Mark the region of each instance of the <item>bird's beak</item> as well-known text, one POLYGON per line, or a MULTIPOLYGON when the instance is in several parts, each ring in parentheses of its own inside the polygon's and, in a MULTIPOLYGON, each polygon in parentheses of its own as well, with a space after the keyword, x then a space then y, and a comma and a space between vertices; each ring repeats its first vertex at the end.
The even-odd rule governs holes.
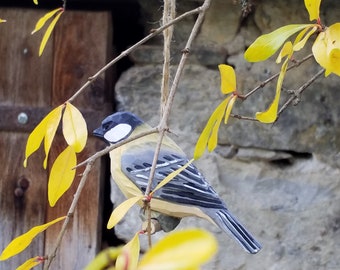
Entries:
POLYGON ((93 132, 94 135, 98 137, 103 138, 104 136, 104 132, 102 128, 103 127, 98 127, 100 128, 95 129, 93 132))

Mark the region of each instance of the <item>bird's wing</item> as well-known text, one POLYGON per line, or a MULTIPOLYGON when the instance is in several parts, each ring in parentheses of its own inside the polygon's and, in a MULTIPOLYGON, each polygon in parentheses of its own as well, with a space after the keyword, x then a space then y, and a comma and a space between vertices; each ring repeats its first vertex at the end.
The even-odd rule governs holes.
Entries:
MULTIPOLYGON (((159 198, 168 201, 181 204, 206 208, 222 209, 226 207, 218 195, 207 182, 204 177, 192 163, 187 168, 180 172, 177 176, 164 186, 153 194, 153 198, 159 198)), ((144 192, 146 189, 152 164, 154 153, 154 146, 150 147, 142 147, 139 145, 124 152, 122 156, 121 163, 123 173, 132 181, 133 181, 138 188, 144 192)), ((166 176, 180 168, 190 160, 181 153, 175 152, 165 147, 160 150, 153 182, 151 190, 155 188, 157 184, 161 182, 166 176)))

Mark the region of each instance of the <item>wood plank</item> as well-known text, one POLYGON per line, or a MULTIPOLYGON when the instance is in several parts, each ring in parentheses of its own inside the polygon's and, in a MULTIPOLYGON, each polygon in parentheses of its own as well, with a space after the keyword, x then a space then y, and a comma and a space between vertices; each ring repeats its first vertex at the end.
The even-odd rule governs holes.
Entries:
POLYGON ((50 93, 52 78, 52 44, 49 42, 42 57, 38 57, 38 51, 41 39, 41 32, 31 36, 31 33, 37 20, 44 15, 44 11, 36 10, 12 9, 1 9, 1 18, 6 18, 7 22, 1 25, 0 30, 0 38, 1 36, 0 49, 1 53, 0 58, 1 62, 0 67, 1 80, 0 87, 0 105, 20 105, 45 106, 50 104, 50 93))
MULTIPOLYGON (((43 224, 45 220, 46 204, 46 184, 47 172, 42 168, 43 154, 41 150, 29 159, 29 166, 25 169, 22 165, 24 157, 24 151, 27 135, 25 134, 15 134, 11 132, 0 132, 0 169, 1 173, 0 188, 0 211, 1 215, 0 222, 1 233, 0 250, 2 251, 7 244, 17 236, 27 231, 34 226, 43 224), (29 185, 25 192, 22 193, 17 190, 18 186, 18 180, 23 176, 29 180, 29 185)), ((32 242, 28 249, 16 256, 6 261, 0 263, 0 269, 6 270, 9 269, 14 269, 29 258, 40 255, 44 255, 44 244, 43 233, 32 242)))
MULTIPOLYGON (((76 11, 74 12, 66 12, 58 25, 54 34, 54 65, 52 102, 55 106, 64 102, 86 81, 88 77, 104 66, 110 54, 109 47, 110 43, 110 12, 86 12, 76 11)), ((101 177, 103 167, 98 161, 92 170, 77 207, 71 223, 68 228, 56 258, 51 269, 81 269, 91 261, 99 250, 101 243, 101 216, 102 212, 101 197, 102 188, 101 177)), ((93 114, 101 114, 106 109, 108 88, 105 77, 102 75, 102 81, 87 89, 85 93, 77 98, 73 104, 80 108, 93 109, 93 114)), ((66 214, 74 195, 80 177, 77 177, 76 181, 68 192, 61 199, 54 208, 47 208, 48 221, 66 214)), ((46 254, 50 253, 60 230, 57 226, 46 232, 45 242, 46 254)), ((97 139, 90 138, 84 152, 79 155, 80 162, 99 150, 97 139)), ((59 138, 58 146, 51 151, 51 156, 55 157, 64 149, 61 142, 63 138, 59 138)))
MULTIPOLYGON (((102 167, 99 161, 92 168, 85 187, 82 193, 72 220, 67 229, 56 257, 51 266, 51 269, 83 269, 88 263, 95 256, 99 249, 101 244, 101 217, 102 207, 101 203, 102 193, 102 167)), ((66 215, 71 204, 84 168, 79 168, 76 173, 76 177, 70 189, 64 194, 53 208, 48 207, 47 211, 48 220, 52 220, 61 216, 66 215)), ((46 254, 50 253, 54 246, 62 224, 60 223, 50 228, 46 233, 46 254)), ((81 161, 85 159, 95 152, 99 145, 97 140, 91 138, 83 152, 76 157, 81 161)), ((58 154, 63 150, 66 145, 62 136, 58 136, 56 145, 51 152, 51 161, 55 159, 58 154)))
MULTIPOLYGON (((45 13, 39 10, 1 9, 1 17, 7 19, 7 23, 0 26, 0 35, 1 39, 0 46, 0 75, 0 106, 6 105, 13 107, 17 105, 26 106, 48 106, 50 102, 50 90, 52 82, 52 47, 48 45, 43 57, 38 58, 38 50, 41 38, 30 34, 33 29, 37 19, 45 13)), ((0 190, 0 226, 1 230, 0 239, 0 251, 15 237, 27 231, 34 226, 45 223, 46 201, 46 185, 47 173, 42 167, 43 155, 41 151, 31 158, 27 170, 23 166, 25 146, 28 134, 22 133, 0 131, 0 169, 1 173, 0 190), (30 179, 30 185, 22 197, 16 197, 14 193, 18 180, 22 175, 30 179)), ((11 259, 0 263, 0 270, 14 269, 28 258, 39 255, 44 255, 43 234, 34 240, 29 249, 11 259)), ((13 125, 17 125, 16 118, 12 118, 13 125)))
MULTIPOLYGON (((111 17, 109 12, 92 12, 74 11, 72 12, 66 12, 56 28, 54 34, 54 47, 55 49, 53 83, 53 94, 52 101, 54 105, 58 105, 74 94, 87 80, 91 76, 104 66, 111 57, 111 38, 112 34, 111 17)), ((102 77, 74 101, 76 102, 73 104, 81 108, 90 108, 96 110, 103 111, 103 107, 107 102, 111 103, 110 91, 106 91, 110 84, 110 80, 111 76, 102 77)))

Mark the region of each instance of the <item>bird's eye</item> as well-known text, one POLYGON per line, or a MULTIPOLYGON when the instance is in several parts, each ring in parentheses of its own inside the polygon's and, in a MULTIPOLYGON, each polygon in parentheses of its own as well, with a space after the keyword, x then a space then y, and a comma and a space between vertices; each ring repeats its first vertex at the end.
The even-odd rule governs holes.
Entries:
POLYGON ((123 123, 124 124, 119 124, 109 130, 104 134, 104 138, 108 141, 112 143, 115 143, 127 137, 130 133, 132 128, 130 125, 123 123))
POLYGON ((110 128, 111 124, 111 122, 107 122, 103 124, 102 123, 102 127, 104 131, 106 131, 110 128))

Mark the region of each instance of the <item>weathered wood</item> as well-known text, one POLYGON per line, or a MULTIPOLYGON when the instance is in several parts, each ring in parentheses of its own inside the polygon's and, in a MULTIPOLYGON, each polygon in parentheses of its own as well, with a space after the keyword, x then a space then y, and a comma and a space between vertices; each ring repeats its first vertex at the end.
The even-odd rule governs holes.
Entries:
MULTIPOLYGON (((48 45, 43 58, 36 57, 40 41, 38 37, 30 35, 37 19, 45 12, 13 9, 1 9, 1 17, 6 18, 7 23, 0 26, 0 75, 0 106, 46 106, 50 105, 50 94, 52 67, 52 47, 48 45)), ((23 166, 24 153, 27 135, 22 133, 0 131, 0 169, 1 173, 0 188, 0 226, 1 230, 0 241, 1 252, 7 244, 17 236, 25 232, 34 226, 45 223, 46 205, 46 185, 47 173, 42 167, 43 156, 41 151, 29 160, 29 166, 26 170, 23 166), (24 175, 30 180, 30 185, 21 198, 14 195, 18 179, 24 175)), ((44 253, 43 235, 35 239, 29 249, 9 260, 0 263, 0 270, 14 269, 28 258, 44 253)), ((13 125, 17 124, 14 119, 13 125)))
POLYGON ((11 9, 1 9, 1 18, 6 18, 7 22, 0 27, 0 49, 1 53, 0 58, 0 91, 0 105, 20 105, 45 106, 50 104, 50 91, 52 79, 52 47, 50 43, 46 46, 43 57, 37 57, 38 50, 41 39, 41 32, 31 36, 31 33, 34 28, 35 24, 39 17, 43 16, 44 12, 35 10, 11 9))
MULTIPOLYGON (((40 225, 45 222, 46 204, 46 184, 47 174, 42 165, 43 155, 41 151, 29 159, 29 165, 27 169, 23 168, 24 151, 27 135, 10 132, 0 132, 0 169, 1 173, 0 186, 0 226, 1 230, 0 243, 1 252, 7 244, 17 236, 27 231, 34 226, 40 225), (26 190, 20 189, 18 181, 23 176, 28 179, 29 185, 26 190)), ((0 270, 14 269, 29 258, 44 254, 44 240, 42 234, 34 240, 29 249, 10 259, 0 263, 0 270)))
MULTIPOLYGON (((54 32, 54 68, 52 94, 52 103, 56 106, 68 99, 84 82, 107 62, 108 54, 108 41, 110 45, 109 22, 110 16, 108 12, 86 12, 76 11, 74 12, 66 12, 54 32)), ((100 164, 98 161, 92 170, 81 197, 72 221, 66 233, 56 260, 52 263, 52 269, 82 269, 97 253, 101 243, 98 238, 101 227, 101 201, 100 164)), ((92 108, 94 115, 96 109, 102 113, 105 109, 105 80, 103 76, 103 83, 86 90, 73 104, 82 109, 92 108)), ((75 183, 66 195, 59 201, 55 207, 47 209, 47 216, 48 220, 65 215, 72 200, 77 187, 75 183)), ((79 161, 83 160, 98 150, 96 139, 90 137, 85 151, 78 156, 79 161)), ((46 231, 46 253, 50 252, 58 233, 57 226, 53 230, 46 231)), ((59 142, 50 155, 55 157, 64 149, 59 142)), ((78 169, 77 174, 82 173, 78 169)), ((77 177, 78 182, 81 177, 77 177)))
MULTIPOLYGON (((42 56, 37 57, 42 34, 30 35, 37 20, 48 11, 42 10, 1 9, 1 18, 7 19, 7 23, 0 26, 0 75, 0 106, 7 112, 9 107, 13 105, 13 112, 31 106, 33 111, 43 111, 63 103, 92 75, 105 64, 111 53, 109 49, 111 44, 110 12, 78 12, 68 11, 63 14, 42 56)), ((0 252, 16 236, 27 231, 32 227, 50 221, 55 218, 66 215, 81 177, 77 176, 71 188, 52 209, 47 201, 47 188, 48 174, 54 159, 65 147, 64 139, 58 134, 51 150, 47 172, 43 170, 42 163, 44 156, 42 149, 29 160, 28 168, 24 169, 22 165, 28 133, 18 133, 18 129, 0 130, 0 169, 1 173, 0 190, 0 252), (14 196, 17 180, 23 175, 30 179, 29 187, 20 198, 14 196)), ((75 213, 51 269, 81 269, 94 257, 100 246, 101 214, 102 164, 98 161, 91 172, 75 213)), ((109 101, 110 90, 106 78, 102 75, 102 80, 93 84, 84 94, 75 100, 74 105, 90 114, 98 115, 98 125, 109 101)), ((43 256, 50 253, 58 235, 61 223, 53 226, 35 240, 26 251, 10 260, 0 263, 0 269, 14 269, 28 258, 39 255, 43 256)), ((77 156, 80 162, 98 150, 101 144, 93 138, 89 138, 88 144, 83 152, 77 156)), ((15 112, 7 118, 11 121, 16 121, 15 112)), ((76 174, 80 174, 83 169, 79 169, 76 174)), ((12 125, 18 126, 17 122, 12 125)))

